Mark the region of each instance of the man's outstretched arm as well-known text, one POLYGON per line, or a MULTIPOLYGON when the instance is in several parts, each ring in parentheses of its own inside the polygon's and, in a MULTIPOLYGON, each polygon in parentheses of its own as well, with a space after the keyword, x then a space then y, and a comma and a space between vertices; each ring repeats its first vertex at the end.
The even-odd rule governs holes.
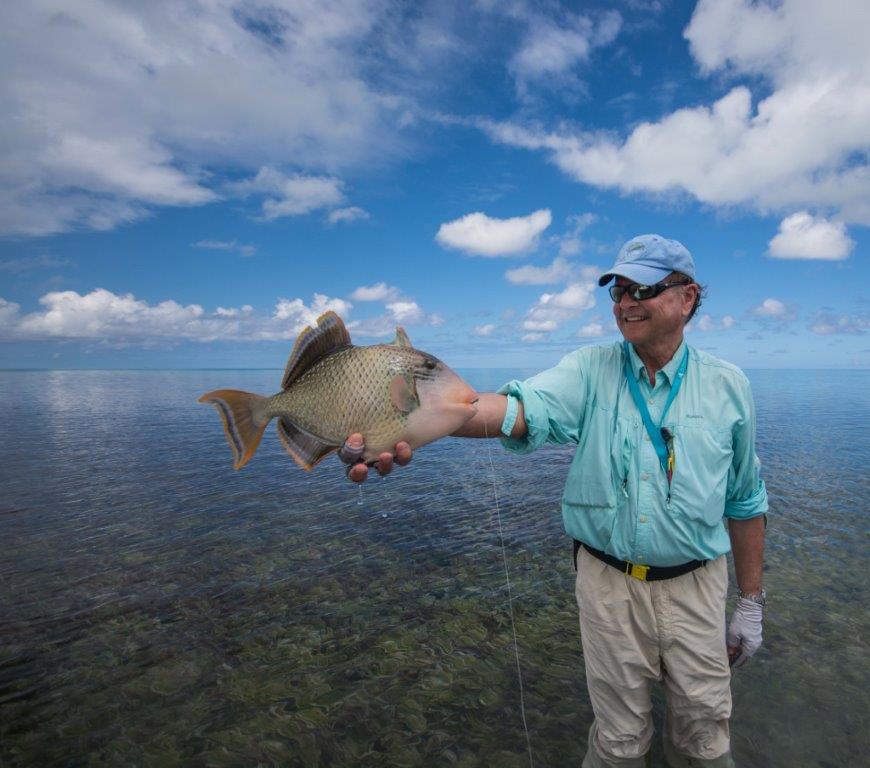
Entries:
MULTIPOLYGON (((491 393, 480 394, 476 414, 452 434, 453 436, 474 438, 497 437, 502 437, 501 429, 505 416, 508 401, 506 395, 491 393)), ((522 402, 518 402, 518 408, 517 417, 511 432, 510 437, 518 439, 525 437, 527 430, 522 402)))
MULTIPOLYGON (((507 408, 507 396, 494 393, 482 393, 479 398, 475 415, 453 433, 453 436, 474 438, 501 437, 501 428, 507 408)), ((354 434, 349 436, 339 455, 344 462, 351 465, 348 471, 348 478, 355 482, 364 482, 368 475, 368 466, 360 461, 364 448, 364 442, 362 434, 354 434)), ((395 446, 394 453, 384 452, 379 455, 376 467, 381 475, 389 474, 395 464, 402 466, 411 461, 412 453, 410 446, 405 442, 400 442, 395 446)), ((527 430, 522 403, 519 401, 517 416, 510 437, 520 439, 526 435, 527 430)))

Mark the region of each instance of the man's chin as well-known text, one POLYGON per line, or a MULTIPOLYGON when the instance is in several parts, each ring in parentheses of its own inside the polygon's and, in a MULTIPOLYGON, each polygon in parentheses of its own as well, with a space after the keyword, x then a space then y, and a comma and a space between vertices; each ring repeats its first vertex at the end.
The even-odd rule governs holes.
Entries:
POLYGON ((623 323, 619 328, 625 340, 635 344, 643 340, 646 336, 647 325, 644 321, 640 323, 623 323))

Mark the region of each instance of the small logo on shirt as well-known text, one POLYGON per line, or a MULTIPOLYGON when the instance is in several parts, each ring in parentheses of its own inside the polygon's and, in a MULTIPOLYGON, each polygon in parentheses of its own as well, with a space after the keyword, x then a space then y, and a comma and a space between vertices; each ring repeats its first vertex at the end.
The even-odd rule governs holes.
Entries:
POLYGON ((701 420, 703 419, 703 415, 693 414, 687 414, 686 418, 689 419, 697 419, 701 420))

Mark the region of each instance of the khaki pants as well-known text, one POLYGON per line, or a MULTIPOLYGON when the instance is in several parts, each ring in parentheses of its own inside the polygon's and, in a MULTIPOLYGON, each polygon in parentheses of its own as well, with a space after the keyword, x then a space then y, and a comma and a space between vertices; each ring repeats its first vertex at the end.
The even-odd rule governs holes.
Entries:
POLYGON ((731 710, 730 675, 725 642, 725 604, 728 576, 725 556, 682 576, 663 581, 641 582, 596 559, 583 548, 578 552, 576 591, 588 688, 595 717, 583 768, 641 768, 648 764, 648 754, 653 734, 651 691, 654 681, 662 681, 667 701, 664 741, 666 758, 672 768, 694 767, 731 768, 728 718, 731 710))

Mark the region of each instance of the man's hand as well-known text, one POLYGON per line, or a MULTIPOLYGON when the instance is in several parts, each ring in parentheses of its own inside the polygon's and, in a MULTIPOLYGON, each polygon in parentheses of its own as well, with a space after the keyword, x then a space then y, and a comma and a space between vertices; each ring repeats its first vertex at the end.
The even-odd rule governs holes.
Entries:
MULTIPOLYGON (((349 436, 345 443, 339 451, 339 458, 348 465, 347 474, 348 478, 354 482, 361 483, 367 479, 368 473, 368 465, 362 461, 365 446, 363 435, 356 433, 349 436)), ((373 465, 382 477, 392 472, 394 464, 404 466, 412 460, 412 450, 407 442, 402 441, 395 445, 395 454, 383 451, 373 465)))
POLYGON ((762 629, 763 605, 744 597, 740 597, 728 627, 727 634, 727 640, 729 663, 732 667, 739 667, 746 664, 762 644, 762 629))

